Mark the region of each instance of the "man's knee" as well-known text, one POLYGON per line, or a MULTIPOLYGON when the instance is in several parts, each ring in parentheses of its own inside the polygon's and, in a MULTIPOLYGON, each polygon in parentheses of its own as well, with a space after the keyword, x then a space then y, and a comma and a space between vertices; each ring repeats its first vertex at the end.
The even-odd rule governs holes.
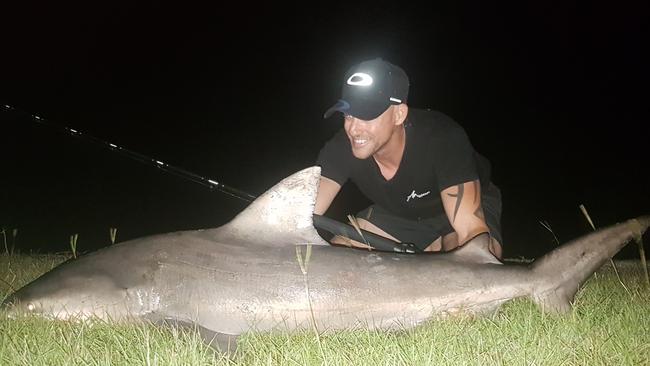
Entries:
POLYGON ((338 235, 336 235, 330 239, 330 243, 335 245, 339 245, 364 249, 373 249, 370 245, 363 243, 357 241, 344 236, 338 235))
MULTIPOLYGON (((400 242, 400 241, 370 222, 364 219, 359 218, 355 218, 356 225, 361 229, 383 237, 387 238, 396 242, 400 242)), ((369 244, 360 242, 340 235, 335 235, 331 240, 330 238, 330 243, 334 244, 366 249, 370 249, 371 247, 369 244)))
POLYGON ((438 238, 434 240, 431 244, 424 249, 425 252, 438 252, 442 250, 442 237, 438 237, 438 238))
POLYGON ((373 225, 368 221, 366 219, 360 218, 356 218, 356 221, 360 228, 367 231, 372 231, 368 229, 375 225, 373 225))

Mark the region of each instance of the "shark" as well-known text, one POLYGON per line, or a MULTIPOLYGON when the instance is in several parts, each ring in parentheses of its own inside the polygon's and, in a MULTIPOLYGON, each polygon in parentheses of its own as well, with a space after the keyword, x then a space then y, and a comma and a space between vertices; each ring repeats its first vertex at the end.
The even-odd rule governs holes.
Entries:
POLYGON ((425 254, 393 253, 331 245, 321 237, 314 226, 313 211, 320 174, 318 165, 298 171, 277 183, 224 225, 214 228, 173 232, 144 237, 112 245, 67 261, 9 295, 1 305, 10 317, 31 316, 80 321, 100 319, 122 322, 147 322, 194 327, 212 347, 229 353, 235 350, 237 337, 249 331, 298 330, 305 329, 336 330, 360 327, 391 330, 414 327, 440 316, 492 313, 510 299, 530 297, 544 311, 563 313, 570 310, 575 294, 588 278, 632 239, 640 239, 650 224, 650 216, 642 216, 606 227, 565 243, 529 264, 504 264, 498 261, 471 260, 478 249, 464 246, 452 252, 425 254))

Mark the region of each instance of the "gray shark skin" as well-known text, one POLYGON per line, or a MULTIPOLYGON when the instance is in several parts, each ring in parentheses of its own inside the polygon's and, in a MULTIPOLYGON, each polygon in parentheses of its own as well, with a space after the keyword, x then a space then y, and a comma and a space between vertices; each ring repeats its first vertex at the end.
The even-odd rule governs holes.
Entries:
POLYGON ((79 320, 97 318, 128 322, 166 322, 196 326, 207 340, 213 338, 223 350, 229 335, 236 336, 248 331, 291 330, 310 328, 314 319, 319 330, 349 329, 360 326, 365 328, 402 329, 415 326, 435 317, 463 313, 479 314, 493 311, 510 299, 529 296, 546 311, 563 312, 569 310, 576 291, 602 264, 614 255, 631 239, 640 238, 650 224, 650 216, 637 218, 593 232, 557 248, 529 265, 493 264, 467 262, 462 252, 476 248, 463 248, 450 253, 417 255, 371 251, 332 246, 319 237, 312 224, 312 215, 321 168, 311 167, 294 174, 274 186, 226 225, 212 229, 176 232, 137 239, 110 246, 66 262, 10 295, 3 303, 6 312, 14 318, 23 314, 35 314, 50 318, 79 320), (302 268, 297 256, 304 258, 309 248, 311 255, 302 268))

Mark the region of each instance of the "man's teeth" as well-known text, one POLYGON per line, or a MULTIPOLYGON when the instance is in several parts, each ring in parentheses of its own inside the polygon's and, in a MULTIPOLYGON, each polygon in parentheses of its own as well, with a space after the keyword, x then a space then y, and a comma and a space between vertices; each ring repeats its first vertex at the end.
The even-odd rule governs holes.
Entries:
POLYGON ((368 141, 365 139, 354 139, 354 143, 358 145, 364 144, 368 141))

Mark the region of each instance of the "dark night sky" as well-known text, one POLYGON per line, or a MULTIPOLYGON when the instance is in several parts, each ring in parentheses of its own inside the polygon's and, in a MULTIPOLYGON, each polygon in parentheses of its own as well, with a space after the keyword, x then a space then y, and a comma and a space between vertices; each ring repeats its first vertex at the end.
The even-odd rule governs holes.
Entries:
MULTIPOLYGON (((230 3, 234 8, 150 2, 103 5, 28 3, 2 9, 0 56, 0 101, 256 195, 296 171, 313 164, 321 145, 342 126, 342 119, 322 120, 322 112, 338 98, 343 72, 356 61, 380 56, 402 66, 411 78, 410 107, 429 107, 447 113, 465 127, 476 149, 492 160, 494 180, 501 188, 504 200, 503 229, 507 256, 537 256, 553 247, 553 237, 538 222, 546 219, 563 242, 590 230, 578 207, 584 203, 597 225, 606 225, 650 212, 650 181, 648 177, 649 61, 647 54, 648 6, 641 2, 541 2, 537 5, 453 1, 420 6, 337 3, 306 7, 230 3)), ((0 226, 19 229, 18 246, 23 250, 66 250, 70 233, 79 233, 78 247, 83 251, 109 244, 108 227, 118 227, 118 241, 168 231, 220 226, 245 207, 245 203, 75 138, 2 111, 2 157, 0 226)), ((341 220, 368 204, 350 184, 344 188, 328 215, 341 220)))

